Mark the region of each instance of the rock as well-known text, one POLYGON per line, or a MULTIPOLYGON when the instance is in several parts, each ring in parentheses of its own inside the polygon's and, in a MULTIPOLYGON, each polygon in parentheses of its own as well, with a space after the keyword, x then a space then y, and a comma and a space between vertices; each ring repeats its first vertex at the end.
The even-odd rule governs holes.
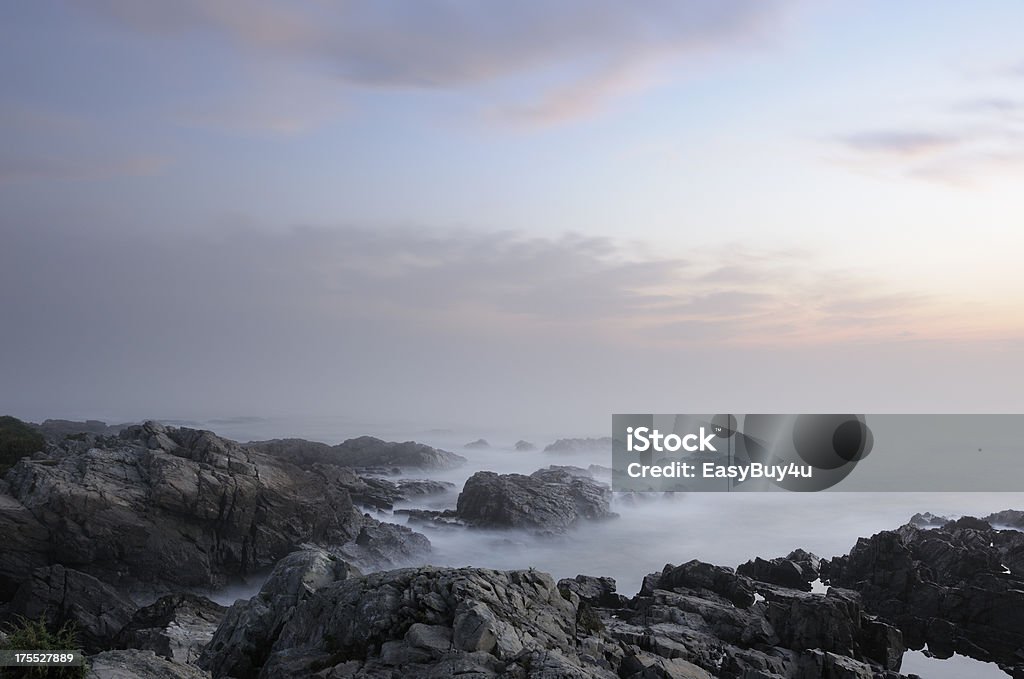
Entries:
POLYGON ((86 450, 55 447, 47 459, 23 460, 6 475, 10 495, 0 495, 0 525, 13 534, 13 553, 0 555, 0 591, 25 578, 27 567, 56 562, 89 574, 124 591, 173 591, 185 588, 216 588, 235 578, 271 567, 277 560, 303 545, 337 547, 365 536, 357 551, 369 556, 374 551, 364 538, 379 535, 386 539, 374 552, 379 556, 390 554, 396 561, 382 560, 373 567, 388 567, 421 557, 425 538, 403 540, 413 551, 401 555, 395 532, 373 531, 381 522, 359 512, 339 478, 315 470, 305 470, 267 453, 251 450, 206 431, 174 428, 151 422, 125 428, 117 439, 108 439, 86 450))
POLYGON ((1024 648, 1024 578, 1014 573, 1004 573, 1003 562, 1017 540, 1005 537, 986 522, 966 517, 936 529, 924 530, 908 525, 896 531, 886 531, 859 540, 849 555, 831 560, 828 570, 829 584, 856 590, 861 593, 866 610, 898 626, 911 648, 920 648, 927 644, 944 653, 958 652, 981 660, 997 662, 1024 673, 1024 661, 1018 649, 1024 648))
POLYGON ((152 604, 138 610, 118 635, 117 643, 119 647, 154 651, 158 656, 182 663, 192 663, 198 659, 202 650, 210 640, 227 609, 203 597, 188 593, 179 593, 162 597, 152 604))
POLYGON ((332 550, 352 564, 364 570, 374 570, 379 568, 381 564, 405 564, 420 561, 426 557, 430 550, 430 542, 426 537, 405 526, 385 523, 364 526, 353 541, 332 550))
POLYGON ((304 469, 311 469, 315 464, 334 465, 358 468, 409 468, 436 470, 455 468, 465 463, 464 457, 415 442, 387 442, 374 437, 364 436, 347 440, 340 444, 332 446, 327 444, 299 439, 279 439, 246 443, 245 448, 253 451, 267 454, 292 463, 304 469))
POLYGON ((495 528, 523 528, 561 533, 582 519, 602 519, 616 516, 610 509, 611 492, 609 488, 588 478, 577 476, 563 470, 548 469, 535 472, 529 476, 517 474, 500 475, 492 472, 478 472, 468 479, 458 499, 455 516, 473 526, 495 528))
POLYGON ((454 484, 450 482, 425 479, 401 479, 396 483, 404 501, 412 498, 444 494, 455 488, 454 484))
POLYGON ((352 467, 391 467, 436 470, 450 469, 460 466, 466 462, 466 458, 452 453, 414 442, 397 443, 384 441, 370 436, 364 436, 346 441, 332 448, 338 453, 338 463, 352 467))
MULTIPOLYGON (((483 569, 441 569, 429 567, 399 570, 353 578, 321 588, 300 604, 285 622, 261 671, 261 676, 289 677, 310 675, 312 668, 358 662, 364 671, 376 665, 414 665, 429 656, 434 677, 470 658, 469 669, 491 677, 530 650, 571 652, 575 645, 575 608, 562 597, 549 575, 531 571, 500 572, 483 569)), ((229 632, 230 623, 226 620, 218 634, 229 632)))
POLYGON ((58 441, 65 438, 88 434, 104 436, 115 436, 128 425, 123 424, 117 425, 108 425, 104 422, 97 420, 75 421, 56 419, 48 419, 37 425, 36 429, 49 439, 58 441))
POLYGON ((477 450, 488 449, 491 447, 489 443, 486 439, 481 438, 474 441, 465 444, 464 447, 466 449, 473 450, 477 450))
POLYGON ((603 437, 599 438, 567 438, 559 439, 545 447, 544 452, 567 453, 592 452, 607 452, 610 456, 612 449, 612 441, 611 437, 603 437))
MULTIPOLYGON (((737 573, 758 581, 811 592, 811 584, 818 576, 817 569, 812 569, 810 560, 805 562, 806 568, 790 558, 783 557, 767 560, 758 557, 741 565, 737 569, 737 573)), ((817 563, 818 559, 813 555, 808 555, 817 563)))
POLYGON ((211 670, 215 677, 228 676, 242 677, 254 676, 265 661, 277 636, 287 620, 292 616, 297 606, 322 588, 358 575, 358 570, 323 550, 305 550, 290 554, 278 563, 257 595, 248 600, 240 600, 230 607, 203 652, 198 663, 202 667, 211 670))
POLYGON ((913 515, 908 523, 919 528, 926 528, 941 527, 951 520, 947 517, 940 516, 929 512, 917 513, 913 515))
POLYGON ((527 452, 535 450, 536 446, 531 442, 524 440, 518 440, 514 445, 514 450, 521 452, 527 452))
POLYGON ((986 522, 995 527, 1010 527, 1016 529, 1024 529, 1024 511, 1018 510, 1006 510, 991 514, 984 519, 986 522))
POLYGON ((209 679, 209 674, 193 666, 171 661, 158 656, 151 651, 135 650, 115 650, 104 652, 89 658, 90 668, 86 675, 86 679, 209 679))
POLYGON ((117 634, 128 623, 136 609, 135 605, 112 588, 87 574, 56 565, 36 569, 28 580, 22 583, 15 595, 10 607, 12 616, 21 616, 29 620, 45 620, 50 627, 59 628, 68 622, 74 625, 80 641, 87 652, 95 652, 113 647, 117 634))
POLYGON ((606 608, 618 608, 624 606, 627 601, 626 597, 616 593, 616 583, 613 577, 597 577, 582 575, 578 575, 573 579, 563 579, 557 582, 560 591, 573 593, 585 602, 592 606, 606 608))
POLYGON ((8 493, 6 484, 0 480, 0 533, 3 537, 3 547, 0 551, 0 602, 10 600, 21 583, 31 577, 33 571, 49 564, 50 532, 30 511, 15 498, 8 493))
POLYGON ((743 608, 752 605, 755 601, 753 584, 749 578, 737 574, 729 568, 693 560, 677 567, 666 565, 656 585, 662 589, 673 590, 679 588, 698 591, 705 590, 721 595, 737 606, 743 608))

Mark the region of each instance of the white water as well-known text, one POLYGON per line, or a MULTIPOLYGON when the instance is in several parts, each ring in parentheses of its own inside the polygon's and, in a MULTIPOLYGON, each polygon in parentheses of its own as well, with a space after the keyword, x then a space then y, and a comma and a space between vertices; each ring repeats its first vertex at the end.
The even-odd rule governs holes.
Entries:
POLYGON ((908 651, 904 654, 900 673, 905 674, 916 674, 925 679, 963 679, 967 677, 974 679, 1006 679, 1010 676, 1001 670, 995 663, 989 663, 976 660, 955 654, 947 659, 940 659, 931 657, 920 651, 908 651))
MULTIPOLYGON (((429 563, 446 566, 470 566, 510 569, 535 568, 552 574, 556 579, 583 574, 615 577, 620 592, 629 596, 638 591, 644 574, 661 570, 666 563, 678 564, 693 559, 734 567, 756 556, 771 558, 801 547, 824 558, 848 553, 858 539, 905 524, 914 513, 929 512, 942 516, 983 515, 1004 509, 1024 507, 1024 493, 855 493, 845 492, 779 493, 695 493, 640 496, 639 502, 617 497, 612 506, 620 518, 581 525, 563 537, 545 538, 518 531, 475 530, 412 525, 431 539, 433 550, 429 563)), ((536 443, 539 450, 526 453, 513 450, 514 437, 498 441, 481 432, 394 432, 374 434, 390 440, 415 440, 463 455, 469 463, 456 469, 430 474, 410 474, 410 478, 432 478, 454 482, 455 490, 443 496, 428 498, 408 506, 439 508, 453 507, 464 481, 477 470, 528 474, 547 465, 610 466, 610 453, 552 454, 541 451, 554 437, 524 437, 536 443), (495 446, 485 450, 465 450, 463 444, 483 436, 495 446)), ((286 423, 261 421, 209 427, 240 441, 289 436, 333 442, 368 432, 321 421, 308 430, 286 423)), ((942 661, 917 652, 906 653, 902 673, 915 673, 927 679, 961 678, 996 679, 1007 677, 996 665, 958 656, 942 661)), ((406 517, 384 514, 377 518, 402 523, 406 517)), ((222 593, 218 600, 231 601, 240 592, 222 593)))

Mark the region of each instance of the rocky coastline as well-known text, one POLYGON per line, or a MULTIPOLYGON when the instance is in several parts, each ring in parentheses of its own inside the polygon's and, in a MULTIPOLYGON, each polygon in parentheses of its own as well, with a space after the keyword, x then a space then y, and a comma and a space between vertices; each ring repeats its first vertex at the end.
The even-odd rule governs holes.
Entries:
MULTIPOLYGON (((293 439, 241 444, 205 431, 149 423, 111 427, 92 421, 79 432, 71 422, 41 427, 46 445, 12 465, 0 482, 0 621, 8 631, 22 619, 41 620, 53 628, 72 623, 94 679, 122 678, 423 677, 754 679, 899 679, 905 650, 925 648, 939 659, 954 653, 997 664, 1015 679, 1024 675, 1024 513, 1012 509, 982 518, 919 515, 906 525, 859 539, 848 554, 828 559, 797 548, 778 558, 755 555, 735 569, 685 558, 647 575, 634 596, 618 592, 613 578, 587 573, 557 581, 543 571, 429 566, 431 544, 424 534, 370 514, 454 490, 429 474, 459 464, 460 456, 417 443, 391 443, 365 437, 334 446, 293 439), (225 607, 201 595, 257 573, 265 579, 258 593, 225 607)), ((476 472, 463 486, 454 510, 406 510, 411 527, 440 522, 464 528, 519 529, 558 536, 586 521, 614 520, 610 489, 581 468, 551 466, 528 475, 476 472)))

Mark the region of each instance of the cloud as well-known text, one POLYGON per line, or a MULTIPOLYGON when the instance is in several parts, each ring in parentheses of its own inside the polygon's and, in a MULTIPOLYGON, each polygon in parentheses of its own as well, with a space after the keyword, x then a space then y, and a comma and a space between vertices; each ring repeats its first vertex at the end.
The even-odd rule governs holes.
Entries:
MULTIPOLYGON (((60 229, 52 224, 16 225, 0 221, 0 317, 5 318, 0 410, 35 417, 83 415, 202 418, 249 414, 356 415, 386 422, 543 423, 564 432, 570 421, 603 427, 608 413, 631 407, 695 410, 710 403, 741 410, 847 408, 854 401, 899 409, 897 393, 919 405, 923 383, 929 394, 987 394, 979 409, 1020 396, 1004 388, 1007 362, 1020 362, 1018 349, 985 344, 993 309, 924 296, 881 279, 830 270, 819 257, 795 261, 769 251, 689 252, 686 258, 641 256, 616 241, 570 234, 552 238, 429 229, 378 229, 347 226, 269 230, 238 226, 175 230, 121 229, 77 222, 60 229), (987 380, 998 388, 965 392, 940 388, 951 383, 982 385, 987 380), (881 385, 887 401, 870 401, 881 385)), ((1016 326, 1002 336, 1020 336, 1016 326)))
POLYGON ((955 136, 921 131, 901 130, 883 130, 879 131, 862 132, 846 136, 841 139, 847 146, 855 150, 874 153, 892 154, 902 156, 914 156, 942 151, 956 145, 962 141, 955 136))
POLYGON ((171 160, 163 156, 141 156, 113 158, 105 156, 86 157, 18 156, 12 156, 3 153, 0 157, 0 183, 42 180, 99 180, 127 176, 151 176, 159 173, 170 164, 171 160))
POLYGON ((378 0, 335 3, 235 2, 228 0, 188 0, 176 3, 96 0, 89 5, 102 16, 128 29, 174 41, 202 39, 229 46, 261 72, 269 63, 272 69, 296 69, 329 87, 341 84, 367 88, 465 90, 501 85, 503 92, 483 91, 488 97, 499 96, 495 115, 519 122, 548 124, 589 114, 613 98, 644 88, 649 70, 690 54, 711 52, 735 46, 762 32, 784 11, 781 0, 654 0, 640 4, 608 0, 570 0, 554 3, 538 0, 483 5, 469 0, 378 0))

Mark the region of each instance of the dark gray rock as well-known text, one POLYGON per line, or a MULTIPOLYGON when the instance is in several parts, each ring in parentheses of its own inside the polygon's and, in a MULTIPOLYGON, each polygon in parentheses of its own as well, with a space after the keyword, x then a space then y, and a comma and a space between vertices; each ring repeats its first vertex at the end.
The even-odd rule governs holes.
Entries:
POLYGON ((1017 672, 1024 672, 1024 658, 1019 654, 1024 645, 1024 578, 1017 574, 1004 572, 1003 561, 1021 541, 1017 538, 1002 535, 1013 531, 996 531, 986 522, 969 517, 948 523, 938 529, 925 530, 909 525, 894 531, 884 531, 869 538, 861 538, 849 555, 832 559, 828 568, 829 584, 855 589, 862 595, 865 609, 896 625, 902 632, 909 647, 918 649, 928 644, 930 649, 947 655, 955 651, 981 660, 998 662, 1017 672))
POLYGON ((599 438, 567 438, 559 439, 545 447, 544 452, 565 453, 598 452, 605 452, 610 454, 612 450, 612 441, 611 437, 603 437, 599 438))
POLYGON ((134 603, 94 577, 59 565, 35 569, 30 578, 21 584, 10 605, 10 616, 20 616, 29 620, 43 620, 54 629, 69 623, 73 624, 84 649, 88 652, 94 652, 114 647, 116 636, 129 621, 136 610, 134 603))
POLYGON ((424 444, 413 442, 388 442, 369 436, 363 436, 346 441, 332 448, 338 453, 338 463, 352 467, 390 467, 435 470, 451 469, 460 466, 466 462, 466 458, 450 452, 433 448, 424 444))
POLYGON ((536 446, 531 442, 524 440, 518 440, 514 445, 514 450, 521 452, 527 452, 531 451, 536 450, 536 446))
POLYGON ((188 593, 178 593, 162 597, 155 602, 136 611, 131 619, 119 633, 116 644, 120 647, 155 651, 158 656, 182 663, 192 663, 198 659, 202 650, 210 640, 228 609, 204 597, 188 593))
POLYGON ((812 587, 811 583, 819 577, 820 559, 815 555, 803 550, 796 550, 786 557, 782 557, 766 560, 758 557, 741 565, 737 568, 737 573, 758 581, 811 592, 812 587))
POLYGON ((277 564, 257 595, 248 600, 240 600, 230 607, 203 652, 198 664, 211 671, 215 677, 229 676, 240 677, 256 676, 270 653, 272 646, 284 625, 292 616, 297 606, 323 587, 360 575, 355 568, 323 550, 304 550, 288 555, 277 564))
POLYGON ((109 650, 89 658, 90 668, 86 675, 86 679, 209 679, 209 674, 193 666, 172 661, 158 656, 151 650, 109 650))
POLYGON ((76 421, 57 419, 48 419, 34 427, 47 438, 58 441, 68 437, 74 437, 87 434, 106 436, 115 436, 128 425, 123 424, 115 425, 108 425, 102 421, 96 420, 76 421))
POLYGON ((564 470, 546 469, 535 472, 529 476, 517 474, 500 475, 492 472, 478 472, 468 479, 458 499, 455 516, 473 526, 495 528, 522 528, 561 533, 581 520, 592 520, 610 518, 616 516, 610 509, 611 489, 587 477, 578 476, 564 470))
POLYGON ((246 443, 244 447, 250 450, 267 454, 292 463, 304 469, 311 469, 315 464, 334 465, 357 468, 410 468, 427 470, 450 469, 464 464, 466 459, 459 455, 414 442, 389 442, 370 436, 355 437, 337 445, 332 445, 300 439, 279 439, 246 443))
MULTIPOLYGON (((76 568, 122 590, 165 591, 193 587, 218 587, 231 579, 267 568, 301 545, 342 546, 381 524, 357 511, 345 487, 316 470, 303 470, 285 460, 249 449, 205 431, 171 428, 151 422, 125 428, 119 437, 83 451, 73 448, 55 448, 48 459, 20 461, 8 474, 9 495, 0 495, 0 525, 12 529, 14 553, 0 555, 0 586, 10 587, 24 578, 26 569, 41 560, 76 568)), ((423 540, 409 540, 416 552, 400 556, 394 551, 399 544, 391 534, 377 553, 404 557, 375 564, 378 569, 420 557, 423 540)), ((359 544, 362 553, 371 554, 373 545, 359 544)))

